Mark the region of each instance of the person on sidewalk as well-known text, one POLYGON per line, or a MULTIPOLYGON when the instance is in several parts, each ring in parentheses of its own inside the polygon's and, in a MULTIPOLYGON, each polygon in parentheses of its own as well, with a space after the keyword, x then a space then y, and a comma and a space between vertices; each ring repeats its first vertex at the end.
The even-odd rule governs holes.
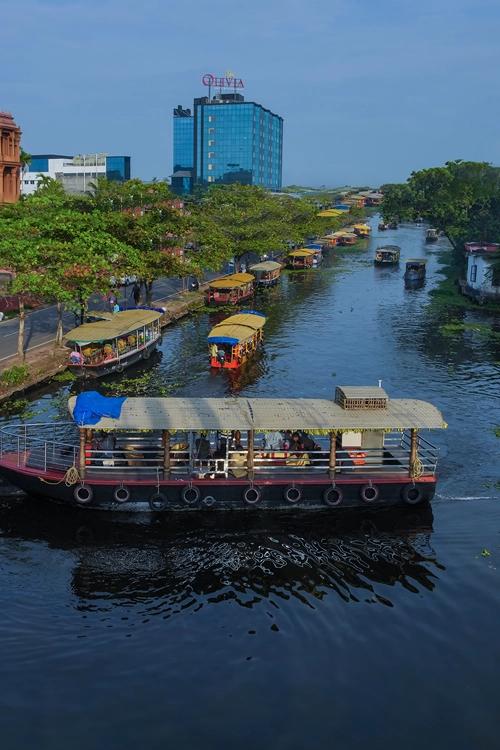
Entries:
POLYGON ((139 305, 141 296, 141 291, 140 286, 136 281, 133 286, 132 293, 133 298, 135 306, 137 307, 139 305))

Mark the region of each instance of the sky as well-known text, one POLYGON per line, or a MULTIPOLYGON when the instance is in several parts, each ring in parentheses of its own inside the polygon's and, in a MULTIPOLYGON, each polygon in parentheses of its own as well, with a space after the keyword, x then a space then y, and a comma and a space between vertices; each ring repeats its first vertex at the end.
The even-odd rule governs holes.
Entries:
POLYGON ((500 104, 498 80, 500 68, 500 1, 494 0, 248 0, 0 0, 0 110, 12 112, 23 131, 22 144, 27 152, 69 154, 103 152, 132 156, 132 175, 144 179, 168 177, 172 168, 172 109, 179 104, 190 108, 194 97, 206 94, 200 78, 208 72, 220 75, 229 69, 245 81, 245 95, 284 117, 283 183, 319 186, 374 185, 405 180, 412 171, 459 158, 500 163, 500 104))

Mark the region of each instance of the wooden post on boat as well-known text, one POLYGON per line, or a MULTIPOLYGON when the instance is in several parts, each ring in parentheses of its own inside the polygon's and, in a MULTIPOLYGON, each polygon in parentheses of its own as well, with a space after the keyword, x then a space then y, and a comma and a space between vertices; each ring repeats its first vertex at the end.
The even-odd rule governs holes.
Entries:
POLYGON ((170 474, 170 434, 169 430, 163 430, 162 434, 163 454, 163 468, 164 478, 169 478, 170 474))
POLYGON ((247 435, 247 468, 249 480, 254 478, 254 430, 248 430, 247 435))
POLYGON ((409 476, 412 478, 416 476, 417 448, 417 441, 418 429, 412 428, 410 432, 410 445, 409 468, 409 476))
POLYGON ((337 434, 334 430, 330 432, 330 441, 329 464, 329 474, 332 479, 335 477, 336 467, 336 442, 337 434))
POLYGON ((86 429, 80 427, 79 434, 79 476, 83 479, 85 475, 86 457, 85 453, 86 439, 86 429))

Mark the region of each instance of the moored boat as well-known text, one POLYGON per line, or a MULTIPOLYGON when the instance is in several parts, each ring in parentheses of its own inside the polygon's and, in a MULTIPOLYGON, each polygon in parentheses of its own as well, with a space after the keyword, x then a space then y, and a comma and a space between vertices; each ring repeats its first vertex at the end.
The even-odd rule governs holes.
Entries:
POLYGON ((358 235, 353 232, 348 231, 344 231, 340 233, 338 243, 339 245, 348 247, 353 246, 357 243, 359 239, 358 235))
POLYGON ((245 312, 230 316, 213 327, 208 336, 210 366, 214 368, 236 369, 242 365, 256 350, 261 343, 263 338, 262 330, 266 320, 264 314, 254 311, 245 311, 245 312))
POLYGON ((161 337, 160 320, 163 314, 158 311, 137 309, 112 313, 94 313, 94 316, 102 318, 93 322, 86 323, 71 330, 65 335, 66 344, 72 347, 69 357, 68 368, 79 376, 96 377, 122 372, 125 368, 143 359, 148 359, 161 337))
POLYGON ((404 276, 405 284, 409 285, 413 285, 421 283, 425 280, 426 272, 426 259, 408 259, 406 262, 405 272, 404 276))
POLYGON ((253 296, 255 289, 255 278, 253 274, 245 273, 237 273, 221 278, 215 279, 209 282, 208 288, 205 297, 206 304, 211 305, 227 305, 231 304, 235 305, 253 296))
POLYGON ((378 230, 380 231, 384 231, 388 229, 388 224, 384 223, 386 222, 381 221, 378 225, 378 230))
POLYGON ((302 270, 314 267, 317 252, 311 249, 302 248, 290 251, 287 256, 287 267, 293 270, 302 270))
POLYGON ((377 248, 375 254, 374 263, 377 265, 398 265, 400 258, 400 247, 396 245, 385 245, 377 248))
POLYGON ((369 238, 371 231, 371 226, 365 223, 358 223, 353 225, 353 232, 357 235, 362 238, 369 238))
POLYGON ((249 270, 255 277, 257 286, 265 288, 275 286, 279 280, 281 272, 281 264, 275 261, 264 261, 250 266, 249 270))
POLYGON ((237 398, 105 398, 92 391, 69 399, 72 421, 32 425, 6 425, 0 428, 0 474, 9 482, 36 497, 48 498, 74 506, 131 510, 189 510, 197 508, 243 509, 257 506, 272 509, 304 509, 389 506, 399 504, 415 505, 433 499, 436 483, 437 449, 419 433, 423 430, 446 428, 442 415, 432 404, 418 400, 390 399, 381 387, 341 387, 336 390, 335 399, 237 398))
POLYGON ((428 243, 432 243, 437 241, 439 237, 439 230, 435 228, 429 228, 426 232, 425 241, 428 243))

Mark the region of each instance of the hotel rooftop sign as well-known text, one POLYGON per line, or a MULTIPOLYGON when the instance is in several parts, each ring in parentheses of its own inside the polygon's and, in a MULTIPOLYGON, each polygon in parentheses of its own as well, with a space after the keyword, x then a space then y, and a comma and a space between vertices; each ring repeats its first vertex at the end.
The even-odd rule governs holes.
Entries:
POLYGON ((203 75, 202 80, 203 85, 210 87, 229 88, 237 89, 238 88, 244 88, 244 83, 242 79, 235 77, 233 73, 227 71, 223 76, 219 76, 209 73, 203 75))

